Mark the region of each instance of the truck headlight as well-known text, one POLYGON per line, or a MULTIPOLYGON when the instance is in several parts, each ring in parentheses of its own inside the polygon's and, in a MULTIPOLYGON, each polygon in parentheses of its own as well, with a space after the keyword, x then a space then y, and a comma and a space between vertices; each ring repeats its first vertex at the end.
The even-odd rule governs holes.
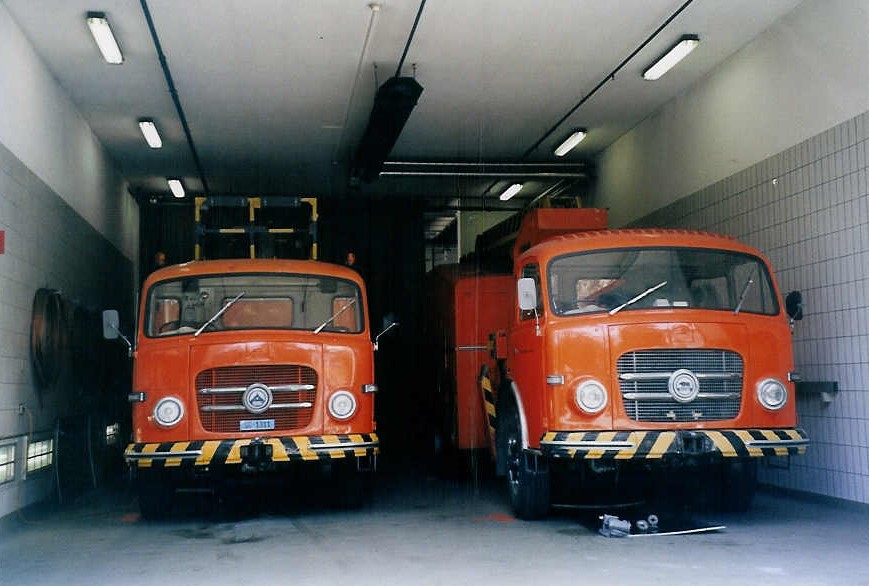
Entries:
POLYGON ((328 404, 329 413, 334 418, 338 420, 345 420, 353 416, 357 407, 357 403, 355 397, 351 392, 345 390, 341 390, 334 393, 330 398, 328 404))
POLYGON ((154 420, 160 425, 166 427, 172 427, 180 422, 184 415, 184 406, 180 399, 173 397, 166 397, 159 400, 155 406, 153 412, 154 420))
POLYGON ((770 410, 777 410, 783 407, 787 403, 788 397, 787 390, 783 383, 775 379, 770 378, 760 381, 757 386, 757 395, 758 399, 763 406, 770 410))
POLYGON ((588 413, 593 414, 598 413, 606 407, 608 400, 608 394, 604 385, 596 380, 586 380, 579 384, 575 391, 575 401, 579 408, 588 413))

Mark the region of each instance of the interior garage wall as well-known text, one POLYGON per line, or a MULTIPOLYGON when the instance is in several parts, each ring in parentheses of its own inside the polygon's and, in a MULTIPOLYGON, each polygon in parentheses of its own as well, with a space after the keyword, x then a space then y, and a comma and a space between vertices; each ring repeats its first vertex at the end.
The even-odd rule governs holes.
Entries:
MULTIPOLYGON (((619 227, 829 129, 869 109, 869 70, 866 66, 866 56, 869 52, 869 4, 862 0, 807 0, 754 40, 697 85, 662 108, 604 151, 598 160, 598 174, 594 205, 610 208, 610 223, 619 227)), ((655 83, 668 83, 665 76, 655 83)))
POLYGON ((112 395, 108 386, 122 383, 123 375, 112 347, 100 347, 97 315, 102 308, 117 307, 129 324, 132 310, 134 266, 138 244, 138 211, 113 163, 107 156, 87 124, 43 64, 2 4, 0 4, 0 197, 0 229, 5 233, 5 246, 0 258, 0 444, 16 446, 14 480, 0 484, 0 517, 50 495, 55 486, 55 468, 26 477, 25 458, 28 439, 51 438, 59 423, 64 433, 58 446, 63 460, 78 469, 63 469, 62 485, 77 476, 94 476, 83 455, 88 441, 81 424, 90 415, 100 415, 101 422, 91 421, 97 436, 106 436, 102 417, 110 418, 118 407, 115 395, 124 398, 123 389, 112 395), (60 291, 64 304, 63 350, 59 380, 40 392, 34 382, 30 348, 31 313, 35 291, 43 286, 60 291), (73 360, 73 343, 85 338, 94 344, 85 357, 89 369, 82 369, 82 359, 73 360), (70 329, 73 323, 86 323, 95 327, 77 335, 70 329))
POLYGON ((761 249, 776 267, 782 290, 802 289, 807 317, 794 330, 795 365, 807 381, 837 381, 840 393, 828 403, 819 395, 798 396, 799 421, 814 441, 806 456, 791 459, 788 468, 763 468, 761 480, 772 485, 865 503, 869 502, 869 313, 865 296, 869 258, 869 196, 867 190, 867 139, 869 132, 869 74, 867 70, 869 6, 857 0, 806 1, 697 86, 639 125, 601 156, 595 205, 610 207, 614 225, 678 227, 702 229, 729 234, 761 249))
POLYGON ((835 127, 636 221, 634 225, 699 229, 729 234, 764 251, 775 269, 782 292, 802 290, 805 318, 794 327, 795 365, 805 381, 836 381, 839 392, 831 398, 817 393, 797 395, 799 422, 813 440, 806 456, 790 459, 789 468, 762 468, 761 481, 780 486, 869 504, 869 321, 869 270, 869 200, 867 181, 869 158, 869 112, 835 127))

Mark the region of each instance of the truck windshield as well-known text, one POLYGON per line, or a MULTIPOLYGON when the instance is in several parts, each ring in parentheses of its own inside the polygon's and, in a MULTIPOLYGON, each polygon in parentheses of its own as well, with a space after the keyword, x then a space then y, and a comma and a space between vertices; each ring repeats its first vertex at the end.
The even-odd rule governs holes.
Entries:
POLYGON ((157 283, 148 292, 145 320, 145 332, 148 337, 160 337, 195 333, 207 323, 201 334, 214 331, 264 329, 313 330, 334 316, 321 330, 325 332, 359 333, 364 329, 363 310, 358 286, 351 281, 316 275, 286 274, 233 274, 208 276, 189 277, 157 283), (229 305, 218 317, 213 318, 223 307, 229 305))
POLYGON ((760 259, 750 255, 723 250, 688 248, 645 248, 641 249, 617 249, 580 253, 558 257, 548 264, 548 282, 552 312, 561 316, 589 313, 674 308, 705 309, 774 315, 780 312, 768 270, 760 259))

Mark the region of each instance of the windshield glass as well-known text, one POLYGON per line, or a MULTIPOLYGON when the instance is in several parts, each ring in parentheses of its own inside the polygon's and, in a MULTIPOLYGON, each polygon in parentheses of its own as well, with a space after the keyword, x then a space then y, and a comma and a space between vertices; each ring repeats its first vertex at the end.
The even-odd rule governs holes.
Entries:
POLYGON ((288 274, 233 274, 229 275, 192 277, 160 282, 149 290, 145 321, 146 336, 157 337, 195 333, 211 320, 202 333, 224 330, 275 329, 312 330, 329 320, 321 331, 357 333, 363 331, 364 325, 359 287, 351 281, 324 276, 288 274), (225 307, 223 313, 214 318, 225 307))
POLYGON ((619 249, 581 253, 559 257, 550 262, 547 274, 552 312, 562 316, 605 311, 613 313, 638 309, 673 308, 694 308, 773 315, 779 312, 770 277, 763 263, 754 256, 722 250, 682 248, 652 248, 648 249, 619 249))

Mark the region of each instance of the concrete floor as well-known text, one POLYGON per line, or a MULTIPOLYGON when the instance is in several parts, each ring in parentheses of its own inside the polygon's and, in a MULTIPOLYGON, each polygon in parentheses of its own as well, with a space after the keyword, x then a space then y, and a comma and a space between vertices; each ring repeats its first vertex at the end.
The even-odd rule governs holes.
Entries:
MULTIPOLYGON (((557 509, 548 519, 529 523, 513 519, 500 486, 490 481, 444 481, 420 472, 380 472, 372 503, 357 511, 335 511, 311 498, 303 505, 280 505, 255 497, 248 513, 233 513, 209 500, 182 495, 171 521, 147 523, 139 519, 134 495, 125 487, 90 492, 63 507, 43 507, 0 522, 0 585, 20 585, 259 584, 352 585, 415 584, 431 585, 490 584, 662 584, 869 585, 869 513, 865 508, 824 503, 761 491, 750 514, 693 515, 695 519, 723 523, 727 529, 715 533, 631 538, 606 538, 598 534, 596 513, 557 509)), ((669 513, 662 513, 661 524, 667 524, 669 513)))

